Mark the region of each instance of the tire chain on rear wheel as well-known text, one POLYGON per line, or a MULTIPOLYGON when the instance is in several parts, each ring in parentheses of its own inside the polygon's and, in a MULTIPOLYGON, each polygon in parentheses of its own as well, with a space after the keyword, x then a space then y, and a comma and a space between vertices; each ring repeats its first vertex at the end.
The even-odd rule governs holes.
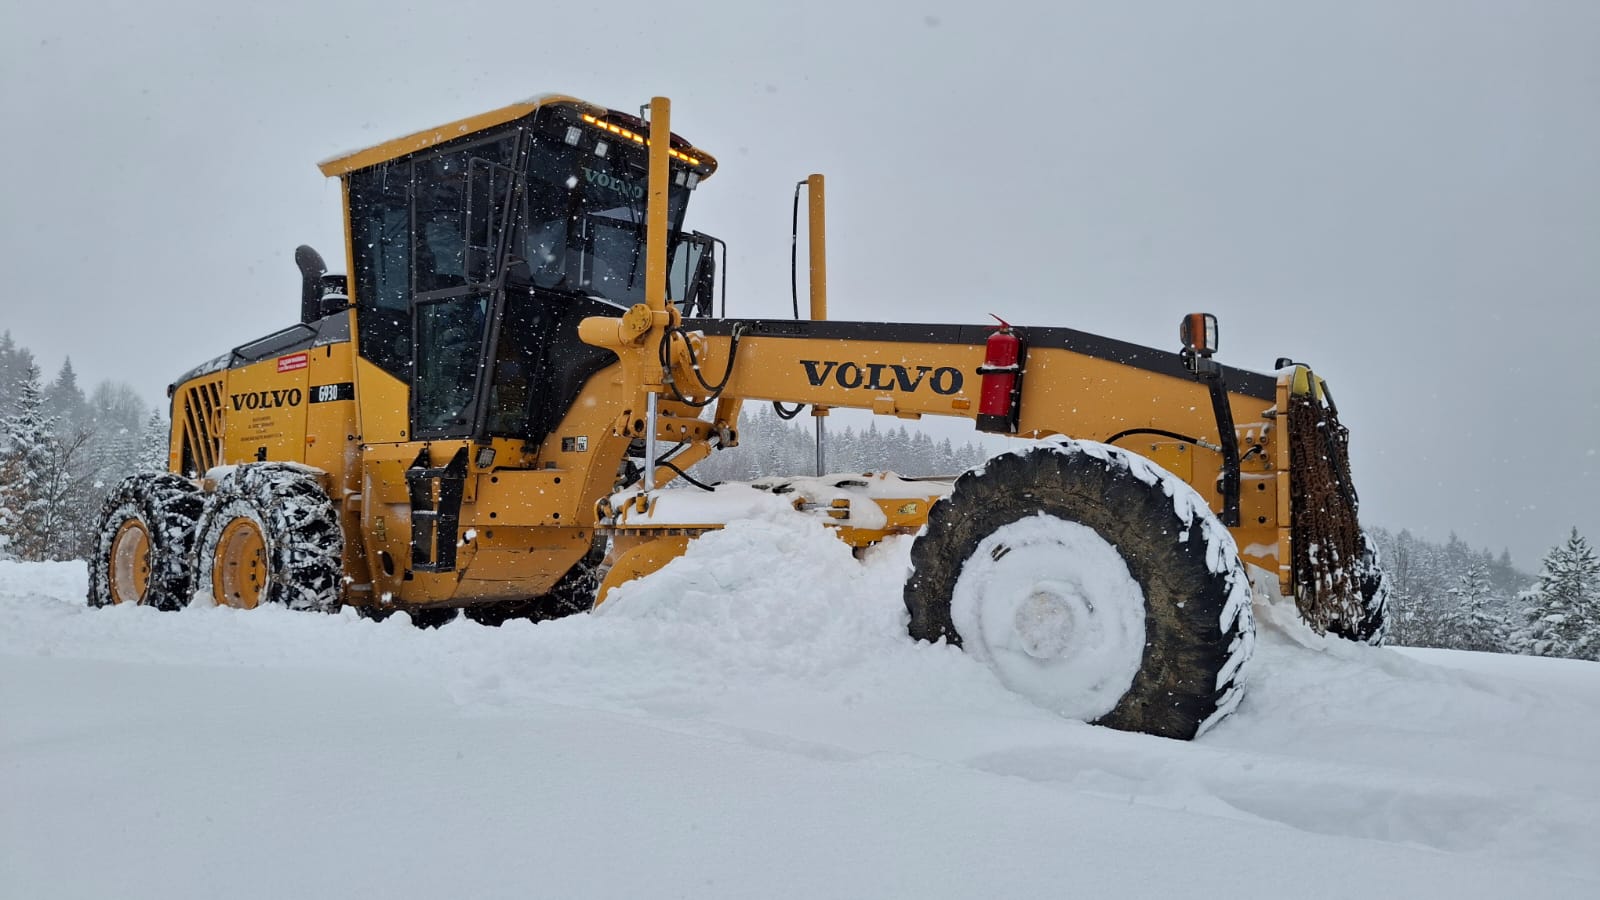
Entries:
POLYGON ((222 531, 230 521, 241 516, 255 521, 266 542, 267 585, 260 602, 285 605, 293 609, 332 612, 340 607, 343 575, 342 562, 344 539, 337 510, 318 480, 318 470, 297 464, 265 462, 239 465, 223 477, 207 502, 196 531, 194 560, 196 593, 211 594, 214 557, 222 531))
POLYGON ((1358 522, 1358 501, 1351 476, 1348 454, 1348 429, 1341 425, 1333 406, 1320 402, 1312 392, 1291 397, 1288 421, 1291 461, 1292 578, 1297 606, 1303 619, 1318 633, 1354 634, 1367 615, 1363 583, 1364 539, 1358 522))
POLYGON ((111 551, 114 540, 122 525, 131 520, 142 522, 149 537, 149 580, 143 603, 165 610, 175 610, 187 604, 192 582, 190 559, 197 520, 202 508, 202 498, 197 487, 187 479, 172 473, 139 473, 127 477, 113 490, 102 505, 95 554, 89 563, 88 605, 99 607, 111 604, 111 551))
POLYGON ((912 570, 904 590, 912 638, 961 644, 951 614, 951 598, 963 566, 984 538, 999 527, 1040 513, 1084 524, 1118 550, 1145 596, 1147 641, 1139 672, 1115 708, 1095 721, 1111 728, 1190 740, 1232 710, 1241 698, 1240 674, 1254 647, 1254 622, 1249 600, 1248 578, 1234 551, 1217 572, 1212 569, 1213 541, 1232 551, 1232 537, 1196 494, 1199 515, 1189 521, 1178 513, 1169 491, 1188 486, 1139 456, 1103 444, 1093 454, 1071 446, 1003 454, 958 478, 952 494, 933 505, 926 528, 911 547, 912 570), (1140 478, 1133 468, 1143 463, 1156 475, 1153 484, 1140 478))

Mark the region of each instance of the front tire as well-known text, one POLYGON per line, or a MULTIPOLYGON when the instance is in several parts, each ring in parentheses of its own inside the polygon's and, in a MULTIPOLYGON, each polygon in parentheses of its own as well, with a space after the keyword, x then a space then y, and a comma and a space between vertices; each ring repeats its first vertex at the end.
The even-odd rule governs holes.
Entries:
POLYGON ((1342 621, 1331 621, 1327 630, 1338 637, 1372 646, 1382 646, 1387 638, 1389 623, 1390 584, 1387 573, 1382 567, 1379 550, 1369 534, 1361 532, 1362 551, 1356 574, 1362 601, 1361 617, 1358 621, 1348 624, 1342 621))
POLYGON ((171 473, 138 473, 125 479, 110 493, 102 507, 95 554, 89 564, 88 605, 98 607, 124 603, 148 605, 164 610, 177 610, 188 603, 192 578, 189 558, 202 502, 198 489, 189 480, 171 473))
POLYGON ((335 612, 341 604, 343 536, 337 509, 321 486, 316 469, 292 463, 256 463, 237 466, 223 476, 207 503, 198 525, 195 556, 196 594, 209 596, 215 604, 248 609, 268 602, 296 609, 335 612))
POLYGON ((1231 536, 1192 487, 1139 456, 1104 444, 1066 441, 1001 455, 958 479, 952 494, 932 507, 927 527, 911 548, 912 573, 904 590, 913 638, 957 644, 987 662, 1006 686, 1059 713, 1119 729, 1179 739, 1193 739, 1232 711, 1243 697, 1239 675, 1255 643, 1249 584, 1231 536))

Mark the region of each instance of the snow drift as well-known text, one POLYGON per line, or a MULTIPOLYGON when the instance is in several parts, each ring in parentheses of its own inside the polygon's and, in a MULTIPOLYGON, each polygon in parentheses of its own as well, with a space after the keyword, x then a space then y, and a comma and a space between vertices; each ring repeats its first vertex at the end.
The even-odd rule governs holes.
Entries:
POLYGON ((86 608, 81 564, 0 565, 0 896, 43 896, 973 896, 1015 891, 1044 896, 1580 896, 1600 891, 1594 836, 1600 826, 1600 664, 1473 654, 1368 648, 1312 635, 1286 606, 1258 604, 1259 640, 1243 706, 1196 743, 1174 742, 1066 721, 1007 692, 983 664, 954 648, 909 642, 900 594, 908 547, 891 541, 862 563, 814 522, 778 516, 744 521, 705 536, 653 577, 621 587, 595 615, 492 629, 461 620, 437 630, 283 610, 86 608))

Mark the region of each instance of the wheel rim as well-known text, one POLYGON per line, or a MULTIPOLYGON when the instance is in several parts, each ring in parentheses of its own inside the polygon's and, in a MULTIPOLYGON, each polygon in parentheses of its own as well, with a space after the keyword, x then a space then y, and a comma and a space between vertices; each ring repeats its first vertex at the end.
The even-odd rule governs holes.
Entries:
POLYGON ((1091 721, 1110 712, 1128 691, 1144 660, 1146 603, 1143 592, 1118 550, 1086 525, 1042 514, 1001 526, 982 540, 967 560, 951 594, 951 617, 965 649, 988 663, 1005 685, 1039 704, 1070 717, 1091 721))
POLYGON ((251 610, 258 606, 266 592, 267 574, 265 539, 257 523, 249 519, 237 518, 227 524, 218 539, 213 566, 212 593, 216 604, 251 610))
POLYGON ((122 523, 113 538, 110 549, 109 590, 112 602, 118 604, 129 602, 144 603, 150 580, 150 553, 151 545, 148 531, 142 521, 131 519, 122 523))

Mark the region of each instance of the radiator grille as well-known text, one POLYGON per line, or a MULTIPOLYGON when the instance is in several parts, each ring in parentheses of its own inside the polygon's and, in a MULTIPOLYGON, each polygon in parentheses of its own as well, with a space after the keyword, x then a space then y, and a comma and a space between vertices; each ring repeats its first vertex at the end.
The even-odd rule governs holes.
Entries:
POLYGON ((219 464, 221 456, 221 437, 222 383, 220 378, 194 385, 186 390, 183 410, 182 463, 186 474, 199 475, 219 464))

